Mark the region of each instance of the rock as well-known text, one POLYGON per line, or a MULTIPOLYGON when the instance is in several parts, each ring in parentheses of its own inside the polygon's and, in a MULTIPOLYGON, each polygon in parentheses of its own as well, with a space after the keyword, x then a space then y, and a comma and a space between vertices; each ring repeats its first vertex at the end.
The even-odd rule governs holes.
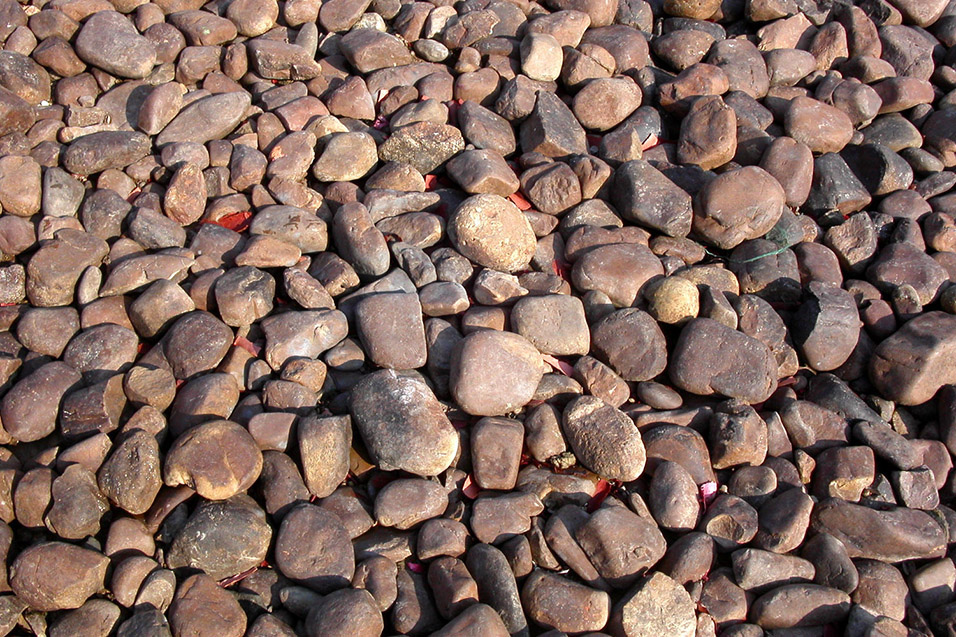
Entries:
POLYGON ((477 422, 471 432, 471 452, 474 481, 482 488, 508 490, 515 488, 520 466, 522 447, 524 436, 524 428, 520 423, 505 418, 487 417, 477 422))
POLYGON ((344 314, 338 310, 312 310, 308 311, 292 311, 269 316, 260 323, 266 337, 265 360, 275 370, 281 369, 290 359, 300 358, 315 359, 343 340, 347 333, 347 320, 344 314))
POLYGON ((43 542, 27 548, 20 552, 10 567, 10 585, 17 597, 31 608, 40 611, 51 611, 78 608, 103 588, 109 560, 102 553, 61 542, 43 542))
POLYGON ((538 93, 534 109, 521 125, 519 137, 522 152, 538 152, 548 157, 565 158, 570 155, 587 153, 587 145, 584 131, 571 110, 552 93, 543 91, 538 93))
POLYGON ((621 165, 615 172, 612 194, 612 202, 621 215, 626 219, 675 237, 685 236, 690 232, 692 216, 692 199, 687 193, 650 164, 642 160, 632 160, 621 165))
POLYGON ((512 310, 511 321, 516 332, 527 339, 542 353, 559 356, 578 355, 586 354, 590 348, 590 338, 583 305, 577 298, 567 295, 551 295, 526 297, 518 301, 512 310))
POLYGON ((455 127, 444 124, 425 121, 421 121, 398 128, 378 149, 379 158, 383 161, 394 161, 406 163, 412 166, 422 174, 432 173, 466 148, 461 132, 455 127))
POLYGON ((69 172, 85 176, 113 168, 121 169, 143 158, 149 153, 151 144, 149 138, 141 133, 118 131, 102 131, 83 136, 72 142, 63 154, 63 165, 69 172))
POLYGON ((724 249, 734 248, 745 240, 758 238, 768 232, 777 222, 782 214, 786 199, 786 195, 782 187, 769 173, 758 167, 748 166, 724 173, 707 183, 700 191, 695 199, 693 223, 693 230, 705 243, 724 249), (758 200, 751 200, 750 193, 762 193, 758 200))
POLYGON ((855 303, 848 292, 831 284, 811 282, 807 288, 808 294, 793 319, 791 332, 796 345, 805 359, 812 368, 819 371, 830 371, 840 366, 849 358, 859 339, 859 316, 855 303))
POLYGON ((523 605, 530 619, 540 626, 566 632, 584 632, 602 629, 607 622, 610 611, 610 599, 607 593, 579 584, 559 575, 539 570, 529 575, 522 588, 521 597, 523 605))
POLYGON ((405 530, 409 529, 426 520, 438 517, 444 512, 448 504, 448 497, 445 491, 438 483, 418 478, 393 480, 379 492, 375 499, 374 516, 379 525, 405 530))
POLYGON ((73 390, 81 381, 81 374, 68 364, 60 361, 53 361, 42 366, 20 380, 5 394, 0 405, 0 417, 4 423, 3 428, 9 435, 22 442, 31 442, 44 437, 55 431, 60 404, 64 396, 73 390))
POLYGON ((758 403, 769 397, 776 387, 776 363, 770 351, 763 343, 729 328, 711 319, 698 318, 686 325, 683 329, 672 356, 669 372, 672 381, 681 389, 703 395, 718 393, 747 402, 758 403), (706 351, 726 353, 734 352, 733 358, 725 355, 716 360, 700 360, 706 351), (719 347, 714 347, 714 343, 720 343, 719 347))
POLYGON ((492 607, 485 604, 474 604, 463 611, 443 628, 432 634, 436 637, 466 636, 471 637, 504 637, 510 633, 497 612, 492 607))
POLYGON ((422 476, 436 475, 448 467, 458 450, 458 437, 440 405, 428 387, 420 381, 400 375, 391 370, 382 370, 368 375, 353 388, 350 403, 350 414, 372 458, 379 466, 403 470, 422 476))
POLYGON ((575 538, 601 577, 614 587, 623 588, 630 585, 662 558, 666 549, 666 542, 651 520, 640 517, 621 505, 600 509, 592 514, 589 519, 574 532, 575 538))
POLYGON ((191 568, 201 570, 218 581, 236 575, 258 565, 264 560, 272 538, 272 530, 267 521, 264 512, 250 498, 240 495, 227 500, 199 504, 172 540, 167 555, 167 566, 172 569, 191 568))
POLYGON ((359 637, 371 637, 382 634, 384 624, 381 613, 375 604, 375 600, 368 591, 357 589, 344 589, 328 595, 309 611, 306 621, 306 634, 312 637, 322 635, 341 637, 352 635, 359 637))
POLYGON ((124 78, 145 78, 150 74, 156 62, 156 50, 153 42, 139 34, 130 20, 116 11, 98 11, 87 20, 76 36, 75 49, 78 56, 84 61, 100 69, 124 78))
POLYGON ((584 466, 605 479, 629 482, 640 476, 644 468, 645 452, 640 433, 625 414, 598 398, 590 396, 583 396, 571 402, 564 411, 562 418, 562 429, 578 461, 584 466), (597 428, 602 432, 598 438, 592 434, 597 428))
POLYGON ((540 353, 531 343, 517 334, 489 330, 471 333, 458 344, 452 354, 449 383, 451 392, 460 407, 472 415, 489 416, 503 415, 521 408, 532 398, 542 376, 540 353))
POLYGON ((850 612, 850 600, 847 594, 836 589, 812 584, 791 584, 773 590, 755 600, 750 611, 750 619, 765 629, 780 629, 802 627, 820 626, 843 620, 850 612))
POLYGON ((184 226, 198 221, 205 210, 207 195, 206 182, 198 165, 193 163, 187 163, 175 172, 169 182, 164 198, 164 211, 167 216, 184 226))
POLYGON ((98 482, 100 490, 117 506, 134 515, 144 514, 151 506, 162 485, 159 445, 154 437, 145 431, 134 429, 120 440, 98 472, 98 482))
POLYGON ((40 166, 32 158, 26 157, 7 156, 0 158, 0 204, 5 212, 22 217, 29 217, 40 211, 41 201, 41 183, 40 166))
POLYGON ((657 324, 650 315, 635 308, 627 308, 608 314, 592 328, 592 347, 597 357, 607 363, 626 381, 643 381, 652 379, 664 371, 667 365, 666 345, 663 334, 657 324), (621 343, 630 343, 631 347, 623 348, 621 343))
POLYGON ((468 258, 485 267, 508 272, 518 271, 526 268, 535 250, 536 243, 530 224, 514 204, 496 195, 475 195, 462 202, 454 212, 448 224, 448 235, 456 249, 468 258))
POLYGON ((424 366, 427 354, 421 304, 416 294, 377 294, 368 296, 357 303, 355 307, 356 327, 365 349, 372 361, 381 367, 393 369, 414 369, 424 366))
POLYGON ((296 428, 301 462, 305 484, 313 495, 320 498, 329 497, 346 478, 349 467, 349 451, 352 440, 351 422, 348 416, 332 416, 330 417, 308 417, 297 421, 296 428))
POLYGON ((520 50, 521 68, 526 76, 537 81, 553 81, 559 78, 563 60, 560 43, 551 34, 530 32, 521 40, 520 50))
POLYGON ((628 637, 640 637, 664 634, 689 637, 696 634, 696 617, 694 604, 687 592, 675 581, 663 573, 654 573, 643 578, 615 605, 610 618, 610 627, 613 632, 628 637))
POLYGON ((733 158, 737 150, 737 119, 733 110, 718 96, 704 96, 695 100, 681 124, 680 135, 678 142, 677 157, 682 164, 698 165, 704 170, 709 170, 723 165, 733 158))
POLYGON ((373 139, 367 132, 337 132, 322 138, 321 149, 312 167, 312 175, 321 182, 348 181, 362 178, 371 172, 378 160, 378 150, 373 139))
POLYGON ((164 465, 164 476, 166 484, 173 486, 184 484, 194 489, 205 498, 216 500, 226 499, 249 488, 257 479, 262 468, 262 456, 253 439, 246 429, 233 422, 225 420, 215 420, 190 428, 174 442, 166 457, 164 465))
POLYGON ((498 151, 490 149, 481 150, 467 150, 461 153, 448 162, 446 169, 450 177, 456 181, 464 191, 470 194, 490 194, 506 197, 516 192, 520 186, 519 180, 498 151))
POLYGON ((576 260, 571 273, 572 281, 577 289, 586 291, 593 290, 605 293, 615 306, 626 308, 634 305, 654 280, 664 274, 663 267, 660 261, 647 246, 637 243, 611 243, 604 245, 599 245, 587 251, 576 260))
POLYGON ((218 634, 224 637, 238 637, 245 634, 247 620, 238 602, 230 592, 218 586, 212 578, 204 574, 197 574, 189 577, 177 587, 176 593, 168 612, 170 626, 174 634, 182 634, 207 635, 218 634))
POLYGON ((872 559, 894 562, 911 559, 916 555, 925 558, 941 555, 945 544, 945 537, 942 529, 933 517, 922 511, 900 507, 879 511, 831 497, 815 507, 811 523, 814 531, 828 533, 841 541, 845 546, 850 557, 872 559))
POLYGON ((622 122, 641 106, 642 94, 638 85, 629 79, 623 78, 598 78, 588 82, 575 96, 572 105, 573 112, 582 126, 588 129, 602 131, 610 130, 622 122))
POLYGON ((276 566, 283 575, 320 593, 326 593, 348 586, 353 575, 355 566, 353 552, 346 529, 335 515, 315 505, 301 504, 290 510, 283 519, 276 538, 275 554, 276 566))
POLYGON ((949 333, 951 315, 940 312, 929 312, 904 324, 902 328, 878 345, 870 364, 870 378, 881 394, 904 405, 920 404, 932 398, 940 387, 950 383, 946 352, 948 347, 945 335, 949 333))
POLYGON ((200 98, 185 106, 159 134, 154 141, 158 148, 170 143, 183 142, 205 143, 212 140, 221 139, 234 130, 243 119, 251 102, 250 94, 243 92, 228 92, 200 98))
POLYGON ((397 37, 367 27, 352 30, 341 39, 341 49, 344 56, 360 73, 368 73, 381 69, 409 64, 413 63, 413 55, 397 37))

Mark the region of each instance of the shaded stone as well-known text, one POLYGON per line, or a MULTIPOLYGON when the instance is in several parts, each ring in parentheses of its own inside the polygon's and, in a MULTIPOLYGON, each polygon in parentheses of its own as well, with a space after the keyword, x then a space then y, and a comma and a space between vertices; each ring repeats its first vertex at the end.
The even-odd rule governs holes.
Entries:
POLYGON ((423 476, 439 474, 451 463, 458 449, 458 437, 428 386, 415 379, 398 375, 393 370, 382 370, 368 375, 353 388, 350 403, 352 417, 372 457, 379 466, 405 470, 423 476))

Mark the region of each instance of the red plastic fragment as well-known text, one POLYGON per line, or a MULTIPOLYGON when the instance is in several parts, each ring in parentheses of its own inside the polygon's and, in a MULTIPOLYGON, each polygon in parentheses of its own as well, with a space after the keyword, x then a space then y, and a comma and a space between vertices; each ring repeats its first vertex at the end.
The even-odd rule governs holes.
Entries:
POLYGON ((238 232, 242 232, 248 229, 252 215, 253 216, 252 212, 245 211, 233 213, 224 216, 216 220, 203 221, 203 223, 211 223, 238 232))
POLYGON ((519 192, 515 192, 508 196, 507 198, 518 207, 522 211, 530 210, 532 206, 519 192))
POLYGON ((256 572, 261 567, 257 566, 249 569, 243 572, 226 578, 218 582, 219 586, 223 588, 227 588, 241 581, 256 572))
POLYGON ((555 370, 567 376, 572 376, 574 370, 573 366, 550 355, 546 354, 541 354, 542 360, 550 365, 555 370))
POLYGON ((552 268, 555 274, 565 280, 570 282, 571 278, 571 265, 562 259, 555 258, 552 262, 552 268))
POLYGON ((711 481, 700 484, 699 488, 699 495, 702 507, 704 513, 707 509, 716 497, 718 486, 716 482, 711 481))
POLYGON ((479 493, 480 489, 473 479, 472 475, 468 473, 462 485, 462 493, 470 499, 475 499, 479 493))
POLYGON ((261 351, 261 347, 253 343, 244 337, 238 335, 234 341, 234 345, 240 347, 248 352, 254 356, 258 356, 261 351))
POLYGON ((613 490, 612 484, 603 478, 597 482, 595 490, 587 505, 587 511, 590 513, 598 509, 603 502, 613 490))

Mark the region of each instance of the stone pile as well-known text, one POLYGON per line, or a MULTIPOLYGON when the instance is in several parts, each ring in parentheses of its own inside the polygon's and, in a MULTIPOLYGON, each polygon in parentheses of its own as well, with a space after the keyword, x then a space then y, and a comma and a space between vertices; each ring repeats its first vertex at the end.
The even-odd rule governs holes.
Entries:
POLYGON ((357 637, 388 635, 695 637, 950 635, 956 630, 956 472, 956 0, 268 0, 0 0, 0 633, 64 636, 357 637))

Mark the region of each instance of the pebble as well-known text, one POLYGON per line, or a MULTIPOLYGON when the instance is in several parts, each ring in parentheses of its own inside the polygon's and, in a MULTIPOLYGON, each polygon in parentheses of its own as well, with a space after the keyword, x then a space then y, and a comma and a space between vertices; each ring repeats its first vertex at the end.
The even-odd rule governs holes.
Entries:
POLYGON ((458 438, 449 420, 429 387, 419 380, 402 376, 391 370, 381 370, 365 377, 352 389, 350 411, 356 427, 376 463, 424 476, 436 475, 449 466, 458 450, 458 438))
POLYGON ((536 242, 531 226, 515 205, 498 195, 480 194, 464 200, 457 208, 449 221, 447 229, 451 242, 460 253, 482 266, 507 272, 524 270, 534 255, 536 242))

